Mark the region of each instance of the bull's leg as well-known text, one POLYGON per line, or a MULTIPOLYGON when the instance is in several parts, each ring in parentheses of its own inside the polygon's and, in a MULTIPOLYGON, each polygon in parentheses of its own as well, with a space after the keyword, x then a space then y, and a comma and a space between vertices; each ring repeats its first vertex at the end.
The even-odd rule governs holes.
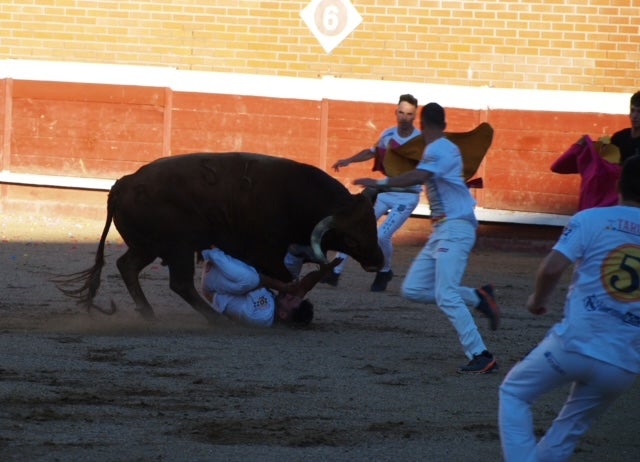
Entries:
POLYGON ((211 307, 196 290, 194 284, 195 267, 193 251, 186 251, 186 252, 174 255, 168 260, 168 264, 170 275, 170 288, 182 298, 197 311, 205 317, 211 325, 219 321, 219 317, 211 307))
POLYGON ((130 248, 117 261, 117 266, 129 293, 133 299, 136 305, 136 310, 146 319, 154 319, 154 314, 153 309, 142 290, 139 280, 139 275, 140 271, 154 261, 155 256, 134 250, 130 248))

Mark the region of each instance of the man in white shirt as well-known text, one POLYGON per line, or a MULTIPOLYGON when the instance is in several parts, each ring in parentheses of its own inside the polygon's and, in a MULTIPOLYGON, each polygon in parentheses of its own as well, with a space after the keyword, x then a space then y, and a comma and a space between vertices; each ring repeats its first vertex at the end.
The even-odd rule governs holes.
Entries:
MULTIPOLYGON (((388 211, 386 219, 378 228, 378 240, 385 259, 383 268, 378 272, 371 286, 371 291, 378 292, 385 291, 388 284, 393 277, 392 266, 393 247, 392 242, 392 236, 408 219, 418 204, 421 190, 421 185, 416 185, 404 192, 383 192, 377 195, 374 204, 374 211, 377 221, 388 211)), ((397 125, 389 128, 383 132, 374 146, 363 150, 348 158, 339 160, 332 167, 336 171, 353 163, 365 162, 374 159, 373 170, 381 172, 386 175, 384 164, 384 158, 389 149, 396 148, 420 136, 421 132, 414 125, 418 104, 417 99, 408 93, 400 96, 398 104, 395 112, 397 125)), ((339 253, 336 255, 344 261, 322 281, 336 287, 346 262, 347 255, 339 253)))
POLYGON ((455 328, 469 363, 458 368, 458 373, 489 373, 497 367, 496 358, 487 350, 468 306, 472 306, 489 319, 491 329, 495 331, 499 327, 500 312, 493 295, 493 287, 489 284, 477 289, 460 285, 475 241, 478 223, 474 211, 476 202, 463 179, 463 160, 458 146, 445 137, 446 120, 444 108, 436 103, 429 103, 421 110, 421 123, 422 133, 426 146, 421 160, 415 169, 390 178, 379 180, 369 178, 357 179, 354 184, 382 189, 424 184, 424 188, 430 205, 433 230, 426 244, 414 260, 405 278, 402 288, 403 296, 413 301, 425 303, 436 303, 455 328))
POLYGON ((309 273, 301 280, 286 283, 260 273, 253 267, 224 253, 221 249, 213 247, 202 252, 205 263, 202 279, 202 292, 215 311, 237 321, 247 324, 267 327, 271 326, 277 321, 290 324, 307 325, 313 320, 313 306, 310 301, 304 298, 317 282, 342 260, 335 259, 327 265, 322 265, 321 269, 309 273))
POLYGON ((563 273, 569 266, 574 265, 573 278, 565 302, 563 319, 553 327, 537 347, 511 369, 500 386, 499 423, 503 453, 507 462, 568 461, 580 440, 596 420, 620 395, 631 387, 640 371, 640 180, 640 156, 631 156, 624 162, 619 183, 620 205, 585 209, 572 216, 558 241, 538 268, 534 291, 527 300, 526 309, 539 316, 547 311, 549 300, 563 273), (551 426, 540 440, 536 441, 531 407, 542 395, 567 384, 572 384, 566 402, 551 426))

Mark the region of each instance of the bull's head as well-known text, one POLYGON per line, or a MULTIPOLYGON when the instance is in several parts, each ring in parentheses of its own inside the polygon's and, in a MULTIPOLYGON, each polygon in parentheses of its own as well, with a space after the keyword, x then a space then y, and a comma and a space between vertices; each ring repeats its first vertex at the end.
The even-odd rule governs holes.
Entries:
POLYGON ((318 260, 326 262, 326 250, 334 250, 342 252, 350 256, 360 263, 364 270, 370 272, 379 271, 384 263, 384 258, 378 243, 377 232, 377 225, 371 201, 361 193, 353 196, 352 202, 332 215, 325 218, 317 224, 311 238, 311 246, 318 260))

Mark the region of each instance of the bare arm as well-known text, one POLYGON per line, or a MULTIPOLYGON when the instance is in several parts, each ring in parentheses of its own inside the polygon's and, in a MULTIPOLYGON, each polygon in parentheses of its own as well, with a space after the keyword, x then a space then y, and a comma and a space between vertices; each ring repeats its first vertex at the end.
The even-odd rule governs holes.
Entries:
POLYGON ((341 167, 345 167, 352 163, 363 162, 375 158, 375 152, 371 149, 364 149, 358 153, 348 158, 339 160, 333 164, 332 168, 337 172, 341 167))
POLYGON ((260 276, 261 284, 266 287, 279 291, 277 292, 289 293, 296 296, 303 297, 323 278, 344 259, 339 257, 333 259, 330 263, 320 265, 320 268, 305 275, 302 279, 286 283, 262 274, 260 276))
POLYGON ((545 313, 547 304, 550 297, 557 285, 562 274, 566 268, 570 266, 572 262, 560 252, 553 250, 544 258, 537 271, 534 294, 533 292, 527 300, 526 307, 531 313, 539 315, 545 313))
POLYGON ((425 170, 415 169, 391 178, 387 178, 383 180, 377 180, 370 178, 362 178, 354 180, 352 184, 382 189, 386 188, 405 187, 422 184, 433 174, 425 170))
POLYGON ((261 273, 259 273, 260 281, 260 285, 280 292, 285 292, 288 290, 289 284, 261 273))

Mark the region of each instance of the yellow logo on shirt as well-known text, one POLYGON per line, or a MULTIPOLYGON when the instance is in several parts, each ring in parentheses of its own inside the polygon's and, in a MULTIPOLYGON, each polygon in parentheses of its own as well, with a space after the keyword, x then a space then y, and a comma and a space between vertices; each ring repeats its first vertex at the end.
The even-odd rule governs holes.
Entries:
POLYGON ((601 281, 608 294, 618 301, 625 302, 636 302, 640 301, 640 246, 628 244, 619 247, 610 252, 603 262, 601 269, 601 281))

